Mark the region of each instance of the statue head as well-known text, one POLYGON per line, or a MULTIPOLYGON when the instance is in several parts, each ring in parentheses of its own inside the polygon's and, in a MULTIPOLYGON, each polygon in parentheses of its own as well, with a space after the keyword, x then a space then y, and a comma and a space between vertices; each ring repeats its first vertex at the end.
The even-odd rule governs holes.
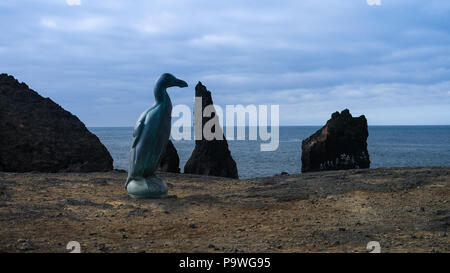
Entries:
POLYGON ((183 87, 187 87, 188 85, 186 82, 173 76, 173 75, 169 73, 165 73, 161 75, 161 76, 158 80, 157 85, 161 87, 166 88, 177 86, 183 88, 183 87))

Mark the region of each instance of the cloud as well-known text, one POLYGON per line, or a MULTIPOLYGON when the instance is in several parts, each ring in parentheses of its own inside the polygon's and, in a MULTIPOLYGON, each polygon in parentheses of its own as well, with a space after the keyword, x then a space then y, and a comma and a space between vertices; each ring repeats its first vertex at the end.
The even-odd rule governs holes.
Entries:
POLYGON ((44 27, 51 28, 57 28, 58 26, 56 22, 55 21, 55 20, 48 18, 42 18, 40 22, 44 27))
POLYGON ((103 30, 111 26, 111 20, 108 18, 96 16, 91 16, 87 17, 74 19, 59 17, 49 17, 41 18, 40 22, 42 26, 50 29, 67 31, 84 32, 94 32, 103 30))
POLYGON ((173 14, 169 12, 164 11, 159 13, 147 13, 142 16, 142 18, 138 18, 137 22, 134 22, 130 24, 133 30, 143 34, 150 34, 167 33, 178 27, 178 18, 173 14))
POLYGON ((245 46, 249 44, 248 40, 242 37, 240 37, 236 35, 204 35, 203 37, 191 39, 188 44, 198 47, 214 47, 218 46, 237 47, 245 46))
POLYGON ((222 1, 108 0, 91 1, 78 9, 70 8, 61 0, 42 0, 38 6, 30 6, 21 1, 0 1, 0 8, 9 11, 0 16, 0 30, 3 36, 0 45, 0 71, 12 74, 45 96, 50 97, 78 116, 89 126, 112 126, 133 125, 137 116, 154 102, 152 89, 157 78, 162 72, 170 72, 188 82, 190 87, 182 90, 174 89, 169 91, 173 103, 192 103, 195 83, 201 81, 212 91, 214 102, 220 104, 280 104, 281 124, 322 124, 332 112, 348 107, 353 112, 368 113, 368 120, 389 123, 389 116, 399 122, 412 123, 415 110, 409 117, 394 109, 428 109, 427 120, 431 123, 450 124, 450 111, 442 106, 450 104, 448 77, 450 73, 450 23, 448 19, 449 1, 431 0, 424 4, 423 0, 393 1, 379 9, 370 9, 363 1, 324 0, 284 1, 282 5, 276 5, 271 1, 259 1, 257 5, 237 0, 222 1))
POLYGON ((366 0, 367 4, 370 6, 375 6, 373 5, 380 6, 381 6, 382 2, 381 4, 381 0, 366 0))
POLYGON ((67 5, 72 6, 80 6, 81 4, 81 0, 66 0, 67 5))

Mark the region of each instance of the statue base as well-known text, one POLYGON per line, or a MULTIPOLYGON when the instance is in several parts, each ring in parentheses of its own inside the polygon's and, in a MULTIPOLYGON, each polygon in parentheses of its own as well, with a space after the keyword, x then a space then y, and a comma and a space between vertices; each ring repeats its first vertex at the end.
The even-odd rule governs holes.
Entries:
POLYGON ((127 190, 132 198, 163 198, 167 197, 168 187, 166 183, 161 179, 155 176, 152 176, 148 178, 134 179, 130 181, 127 186, 127 190))

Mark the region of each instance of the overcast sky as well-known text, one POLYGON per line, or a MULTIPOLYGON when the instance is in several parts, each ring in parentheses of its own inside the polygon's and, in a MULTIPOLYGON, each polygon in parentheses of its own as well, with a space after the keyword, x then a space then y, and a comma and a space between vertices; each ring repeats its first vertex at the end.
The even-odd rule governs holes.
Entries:
POLYGON ((353 115, 365 114, 370 125, 403 124, 450 124, 450 0, 382 0, 380 5, 368 5, 367 0, 327 0, 259 1, 167 0, 156 1, 104 0, 29 0, 6 1, 0 2, 0 72, 11 74, 45 97, 49 97, 67 110, 78 116, 88 126, 133 126, 140 113, 153 104, 153 85, 161 73, 169 72, 189 83, 189 88, 168 90, 173 103, 192 105, 195 85, 199 80, 211 90, 215 104, 279 104, 281 125, 323 125, 334 111, 349 108, 353 115))

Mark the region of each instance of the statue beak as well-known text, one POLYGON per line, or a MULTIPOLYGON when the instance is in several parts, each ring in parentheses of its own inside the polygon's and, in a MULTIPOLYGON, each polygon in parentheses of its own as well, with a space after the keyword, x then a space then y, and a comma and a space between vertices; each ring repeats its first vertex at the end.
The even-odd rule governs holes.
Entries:
POLYGON ((178 79, 177 79, 174 85, 175 86, 177 86, 181 88, 188 87, 188 85, 185 81, 178 79))

